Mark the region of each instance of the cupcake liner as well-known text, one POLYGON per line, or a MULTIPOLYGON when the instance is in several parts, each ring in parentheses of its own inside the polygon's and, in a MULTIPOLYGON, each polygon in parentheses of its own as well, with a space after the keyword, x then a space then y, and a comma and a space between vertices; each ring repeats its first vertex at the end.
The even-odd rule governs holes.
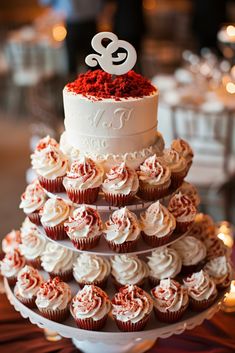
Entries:
POLYGON ((28 214, 27 215, 31 222, 35 224, 36 225, 41 225, 40 214, 39 216, 39 211, 36 211, 28 214))
POLYGON ((168 195, 169 191, 170 183, 172 182, 169 182, 163 185, 159 186, 153 186, 147 185, 141 182, 140 183, 140 188, 139 186, 138 196, 143 199, 147 201, 155 201, 164 197, 168 195))
POLYGON ((135 250, 136 244, 137 246, 138 239, 137 239, 133 241, 127 241, 121 244, 115 244, 114 242, 106 240, 107 243, 111 250, 118 253, 124 253, 133 252, 131 251, 135 250))
POLYGON ((169 234, 163 237, 159 238, 156 236, 150 236, 146 234, 142 231, 141 234, 143 239, 149 246, 154 247, 159 247, 165 245, 171 241, 171 238, 173 241, 173 229, 169 234))
POLYGON ((182 234, 186 233, 189 229, 193 225, 194 221, 188 222, 179 222, 176 218, 176 227, 175 232, 178 234, 182 234))
MULTIPOLYGON (((119 291, 120 288, 126 285, 127 284, 122 284, 115 279, 114 276, 111 276, 113 284, 114 285, 116 290, 119 291)), ((143 288, 144 287, 146 278, 143 278, 142 280, 136 283, 133 284, 137 286, 141 288, 143 288)))
POLYGON ((183 182, 186 175, 186 170, 184 170, 184 171, 176 173, 174 172, 171 173, 171 189, 176 189, 180 187, 183 182))
POLYGON ((202 311, 206 309, 212 305, 215 301, 217 297, 217 292, 208 299, 202 300, 203 301, 198 301, 190 297, 190 305, 192 309, 192 310, 197 311, 202 311))
POLYGON ((31 298, 25 298, 20 295, 19 294, 16 290, 14 290, 14 294, 19 301, 23 304, 29 308, 35 308, 36 306, 35 302, 36 298, 36 296, 34 296, 31 298))
POLYGON ((82 282, 76 281, 81 289, 86 285, 91 285, 91 284, 101 288, 102 289, 104 289, 105 288, 107 284, 108 276, 102 280, 91 282, 84 282, 86 281, 82 282))
POLYGON ((118 194, 104 193, 105 199, 109 204, 109 205, 118 207, 122 207, 126 205, 130 204, 130 203, 135 195, 135 193, 129 193, 128 195, 118 194))
POLYGON ((41 186, 48 191, 53 193, 60 192, 65 192, 65 189, 63 185, 63 176, 61 177, 57 177, 57 178, 52 180, 44 178, 45 177, 39 176, 38 175, 38 179, 41 186))
POLYGON ((54 240, 63 240, 68 238, 64 228, 64 223, 57 225, 53 227, 45 226, 43 224, 43 227, 48 237, 54 240))
POLYGON ((38 257, 35 259, 27 259, 26 257, 26 264, 33 267, 34 268, 40 270, 42 269, 41 263, 41 259, 42 258, 38 257))
POLYGON ((17 281, 17 276, 13 276, 9 277, 3 276, 7 279, 9 286, 15 286, 15 285, 17 281))
POLYGON ((70 200, 75 203, 80 204, 91 204, 95 203, 98 197, 99 189, 99 187, 95 188, 93 188, 84 190, 66 189, 66 192, 70 200))
POLYGON ((100 240, 100 235, 90 238, 82 238, 76 239, 71 237, 71 240, 75 248, 77 248, 79 250, 88 250, 93 248, 97 246, 100 240))
POLYGON ((188 304, 183 307, 181 307, 178 311, 172 312, 171 311, 163 312, 159 310, 155 307, 154 306, 154 311, 156 316, 159 321, 168 323, 172 323, 176 322, 180 320, 187 309, 188 305, 188 304))
POLYGON ((119 320, 114 317, 116 324, 120 331, 128 332, 141 331, 144 329, 148 322, 150 318, 150 315, 146 315, 143 319, 135 323, 133 323, 130 321, 124 322, 120 320, 119 320))
POLYGON ((65 321, 69 316, 69 309, 67 308, 61 310, 57 309, 57 310, 44 309, 38 308, 43 317, 44 317, 50 320, 55 321, 60 323, 61 322, 65 321))
POLYGON ((199 263, 191 265, 182 265, 181 274, 186 275, 187 275, 191 274, 195 272, 199 272, 204 267, 205 263, 203 260, 199 262, 199 263))
POLYGON ((152 288, 160 284, 160 279, 153 277, 154 276, 149 276, 148 278, 151 289, 152 288))
POLYGON ((79 328, 86 330, 96 331, 100 331, 105 325, 107 320, 108 315, 106 315, 101 319, 96 321, 91 318, 85 319, 78 319, 74 318, 76 323, 79 328))
POLYGON ((73 278, 73 273, 72 269, 70 270, 69 270, 62 272, 63 271, 57 272, 49 272, 50 278, 53 278, 59 276, 62 281, 67 282, 71 281, 73 278))

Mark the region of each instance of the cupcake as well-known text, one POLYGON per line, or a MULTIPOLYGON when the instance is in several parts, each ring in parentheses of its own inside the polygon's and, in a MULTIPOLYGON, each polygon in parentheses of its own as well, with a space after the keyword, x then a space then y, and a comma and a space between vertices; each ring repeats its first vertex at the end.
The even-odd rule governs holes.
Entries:
POLYGON ((59 148, 49 144, 44 148, 40 149, 36 149, 34 153, 31 157, 32 161, 32 168, 36 171, 40 183, 43 188, 50 192, 63 192, 64 190, 63 183, 63 179, 66 174, 68 166, 68 161, 64 154, 60 150, 59 148))
POLYGON ((121 331, 125 331, 130 332, 143 330, 148 322, 153 308, 153 302, 149 294, 137 286, 133 285, 127 285, 120 288, 119 292, 115 294, 115 295, 112 301, 112 313, 116 323, 118 327, 121 331))
POLYGON ((193 159, 194 155, 192 148, 190 146, 185 140, 181 139, 176 139, 172 141, 171 148, 178 152, 178 154, 186 160, 187 166, 187 171, 189 170, 192 164, 193 159))
POLYGON ((18 230, 13 230, 5 236, 2 241, 2 251, 5 253, 7 253, 19 248, 19 244, 21 243, 21 232, 18 230))
POLYGON ((219 256, 221 257, 214 258, 207 262, 204 268, 204 271, 208 273, 209 275, 214 281, 218 289, 228 288, 232 279, 232 268, 230 263, 226 257, 224 256, 219 256))
POLYGON ((203 261, 205 260, 207 253, 205 245, 199 240, 194 237, 190 236, 185 236, 184 238, 177 241, 171 245, 171 248, 175 249, 178 253, 181 258, 183 267, 182 268, 182 272, 187 273, 191 273, 197 270, 198 269, 203 267, 204 263, 203 261))
POLYGON ((161 280, 159 285, 155 287, 151 290, 151 294, 153 299, 155 313, 158 320, 163 322, 172 323, 176 322, 180 320, 187 309, 189 303, 189 299, 187 291, 182 285, 173 279, 168 278, 161 280))
POLYGON ((195 186, 185 181, 184 181, 180 187, 177 191, 176 193, 179 192, 183 193, 182 194, 187 196, 191 201, 194 205, 197 208, 200 203, 200 197, 197 190, 195 186))
POLYGON ((138 173, 139 179, 140 184, 139 193, 138 193, 141 198, 145 200, 152 201, 159 199, 167 195, 169 191, 169 189, 171 182, 171 171, 166 165, 160 157, 154 155, 147 158, 144 163, 140 165, 138 173))
POLYGON ((86 285, 90 285, 92 284, 99 287, 104 288, 106 284, 111 268, 109 260, 104 257, 89 254, 85 253, 81 253, 83 254, 79 255, 73 265, 73 275, 75 279, 78 283, 81 289, 86 285))
POLYGON ((188 169, 187 163, 183 156, 182 158, 180 155, 176 150, 172 149, 165 149, 163 153, 163 160, 165 163, 169 168, 171 172, 171 188, 174 189, 178 188, 182 183, 187 173, 188 169))
POLYGON ((67 235, 64 228, 64 223, 68 218, 70 214, 71 209, 70 207, 63 199, 59 198, 52 198, 47 200, 45 204, 41 213, 41 222, 44 229, 48 237, 54 240, 62 240, 67 238, 67 235))
POLYGON ((196 215, 197 211, 195 207, 189 198, 181 193, 182 192, 179 192, 173 196, 170 200, 169 204, 168 205, 168 210, 172 213, 176 220, 176 229, 177 233, 183 234, 183 233, 187 232, 192 225, 193 225, 196 215))
POLYGON ((229 250, 225 245, 221 239, 220 239, 215 235, 207 238, 205 238, 203 242, 206 247, 207 251, 207 261, 222 256, 228 256, 229 254, 229 250))
POLYGON ((21 253, 25 258, 27 264, 35 268, 40 269, 41 269, 41 256, 43 253, 46 247, 46 243, 47 243, 43 236, 40 234, 38 230, 33 230, 35 231, 30 231, 22 236, 22 242, 19 246, 20 251, 21 253))
POLYGON ((35 152, 36 150, 37 152, 42 150, 48 147, 49 146, 56 147, 54 148, 59 148, 59 145, 57 141, 53 138, 51 138, 48 134, 47 136, 39 140, 35 148, 35 152))
POLYGON ((167 208, 162 205, 159 201, 157 201, 149 206, 147 210, 143 213, 141 213, 140 218, 140 224, 142 232, 142 236, 145 242, 152 247, 156 247, 161 246, 169 242, 173 238, 172 234, 176 226, 176 222, 174 216, 169 212, 167 208))
POLYGON ((184 280, 184 285, 187 289, 190 300, 190 304, 193 310, 198 311, 204 310, 211 306, 215 300, 217 296, 217 291, 216 286, 213 280, 205 271, 201 270, 200 272, 193 273, 184 280))
POLYGON ((136 215, 129 210, 128 208, 124 207, 113 212, 110 217, 109 220, 105 223, 105 227, 104 231, 106 240, 109 246, 113 251, 118 252, 128 252, 132 251, 135 247, 137 243, 138 239, 140 235, 140 229, 136 215))
POLYGON ((54 243, 50 242, 48 242, 46 246, 46 248, 41 257, 42 266, 45 271, 49 273, 51 277, 55 277, 58 276, 64 281, 70 281, 72 278, 73 264, 76 259, 76 256, 74 252, 68 249, 62 247, 54 243))
POLYGON ((97 199, 99 191, 100 186, 102 183, 103 176, 103 172, 102 168, 97 165, 92 159, 85 157, 81 159, 72 163, 70 169, 67 173, 64 179, 63 184, 66 190, 66 192, 70 200, 78 204, 93 204, 97 199))
POLYGON ((0 263, 1 275, 5 277, 8 281, 9 285, 15 285, 19 271, 25 266, 25 260, 23 256, 20 253, 18 249, 14 249, 11 251, 6 253, 5 257, 3 259, 0 263))
POLYGON ((38 270, 33 268, 33 267, 26 265, 26 266, 22 268, 19 272, 17 276, 17 280, 16 285, 14 289, 14 293, 18 300, 28 307, 31 308, 35 307, 35 305, 36 295, 39 290, 42 283, 43 283, 43 279, 38 270))
POLYGON ((191 229, 189 234, 193 236, 202 241, 204 241, 210 237, 213 236, 215 236, 215 226, 214 222, 210 216, 206 214, 201 213, 197 213, 195 218, 194 223, 191 229))
POLYGON ((161 247, 161 248, 154 250, 148 258, 148 262, 147 262, 149 269, 149 279, 152 286, 157 286, 160 282, 160 280, 168 278, 173 280, 180 273, 182 266, 182 262, 181 258, 177 252, 177 251, 172 248, 168 247, 161 247))
POLYGON ((69 307, 72 296, 71 295, 71 290, 68 284, 61 281, 60 277, 54 277, 56 278, 50 279, 42 284, 37 294, 35 303, 41 314, 46 318, 53 321, 59 322, 59 323, 64 321, 68 318, 69 314, 69 307))
POLYGON ((96 331, 100 331, 104 327, 107 320, 108 314, 111 308, 111 303, 106 293, 100 288, 96 286, 92 285, 85 285, 83 289, 81 290, 73 297, 70 308, 71 313, 78 327, 82 329, 96 331))
POLYGON ((35 225, 39 225, 41 224, 40 219, 40 211, 42 208, 46 200, 46 194, 45 192, 39 183, 38 180, 37 180, 27 186, 25 191, 22 195, 21 198, 21 202, 19 207, 23 209, 24 213, 28 216, 31 222, 37 224, 35 225))
POLYGON ((138 191, 139 186, 139 182, 137 174, 134 169, 129 168, 124 162, 119 165, 112 167, 106 175, 106 179, 104 181, 102 185, 102 189, 104 193, 105 198, 110 205, 120 207, 129 204, 138 191))
POLYGON ((31 232, 37 231, 38 229, 36 225, 30 221, 28 217, 26 217, 22 223, 20 230, 21 234, 21 238, 22 237, 26 234, 29 234, 31 232))
POLYGON ((65 231, 75 247, 80 250, 87 250, 95 247, 98 243, 100 239, 103 229, 102 221, 98 212, 93 208, 85 205, 81 205, 81 206, 74 210, 73 213, 65 223, 65 231))
POLYGON ((124 254, 122 255, 115 255, 111 260, 111 264, 112 268, 111 272, 115 287, 118 289, 123 286, 128 285, 132 285, 143 286, 145 281, 148 276, 148 268, 145 262, 140 259, 137 256, 124 254))

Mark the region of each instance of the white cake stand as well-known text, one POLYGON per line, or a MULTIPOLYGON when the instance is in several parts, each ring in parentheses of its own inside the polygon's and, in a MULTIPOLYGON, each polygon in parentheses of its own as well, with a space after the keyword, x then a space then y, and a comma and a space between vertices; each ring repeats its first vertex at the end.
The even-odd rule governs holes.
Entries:
POLYGON ((221 300, 225 293, 221 293, 216 302, 208 309, 200 313, 194 313, 189 311, 185 316, 184 319, 174 324, 165 324, 158 322, 152 317, 151 321, 144 331, 134 332, 120 332, 110 318, 109 324, 108 324, 105 331, 88 331, 77 328, 73 322, 67 319, 66 324, 60 324, 42 317, 37 310, 30 309, 23 305, 14 295, 6 279, 4 279, 5 288, 7 296, 10 302, 14 307, 24 318, 28 318, 32 323, 44 329, 46 328, 50 330, 55 331, 63 337, 72 339, 75 346, 85 353, 142 353, 151 348, 154 344, 157 338, 167 338, 174 334, 180 334, 187 329, 192 329, 197 326, 202 324, 205 319, 210 319, 219 309, 221 300))

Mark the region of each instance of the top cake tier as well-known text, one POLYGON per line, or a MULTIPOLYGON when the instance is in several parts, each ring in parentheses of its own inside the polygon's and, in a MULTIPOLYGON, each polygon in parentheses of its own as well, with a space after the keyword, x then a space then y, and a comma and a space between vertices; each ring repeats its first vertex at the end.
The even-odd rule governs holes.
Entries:
POLYGON ((73 82, 66 85, 63 91, 63 95, 65 116, 65 127, 66 139, 70 145, 85 154, 122 154, 126 153, 137 152, 156 144, 158 136, 156 132, 157 126, 157 117, 158 91, 149 81, 133 71, 130 71, 126 74, 115 77, 101 70, 94 70, 81 75, 73 82))

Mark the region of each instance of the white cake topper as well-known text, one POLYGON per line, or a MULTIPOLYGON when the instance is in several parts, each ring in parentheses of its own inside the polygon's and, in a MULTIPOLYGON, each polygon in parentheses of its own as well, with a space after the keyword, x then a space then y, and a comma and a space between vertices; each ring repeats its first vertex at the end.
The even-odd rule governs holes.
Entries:
POLYGON ((115 34, 111 32, 100 32, 93 37, 91 44, 93 48, 98 54, 90 54, 86 57, 85 61, 88 66, 95 67, 98 62, 102 69, 108 73, 116 75, 121 75, 126 73, 133 68, 136 62, 137 56, 135 48, 129 43, 123 40, 119 40, 115 34), (105 47, 102 43, 102 39, 108 39, 112 41, 105 47), (122 53, 118 53, 115 57, 111 54, 116 53, 119 48, 123 48, 126 52, 122 53), (121 64, 115 64, 113 63, 120 63, 121 64))

